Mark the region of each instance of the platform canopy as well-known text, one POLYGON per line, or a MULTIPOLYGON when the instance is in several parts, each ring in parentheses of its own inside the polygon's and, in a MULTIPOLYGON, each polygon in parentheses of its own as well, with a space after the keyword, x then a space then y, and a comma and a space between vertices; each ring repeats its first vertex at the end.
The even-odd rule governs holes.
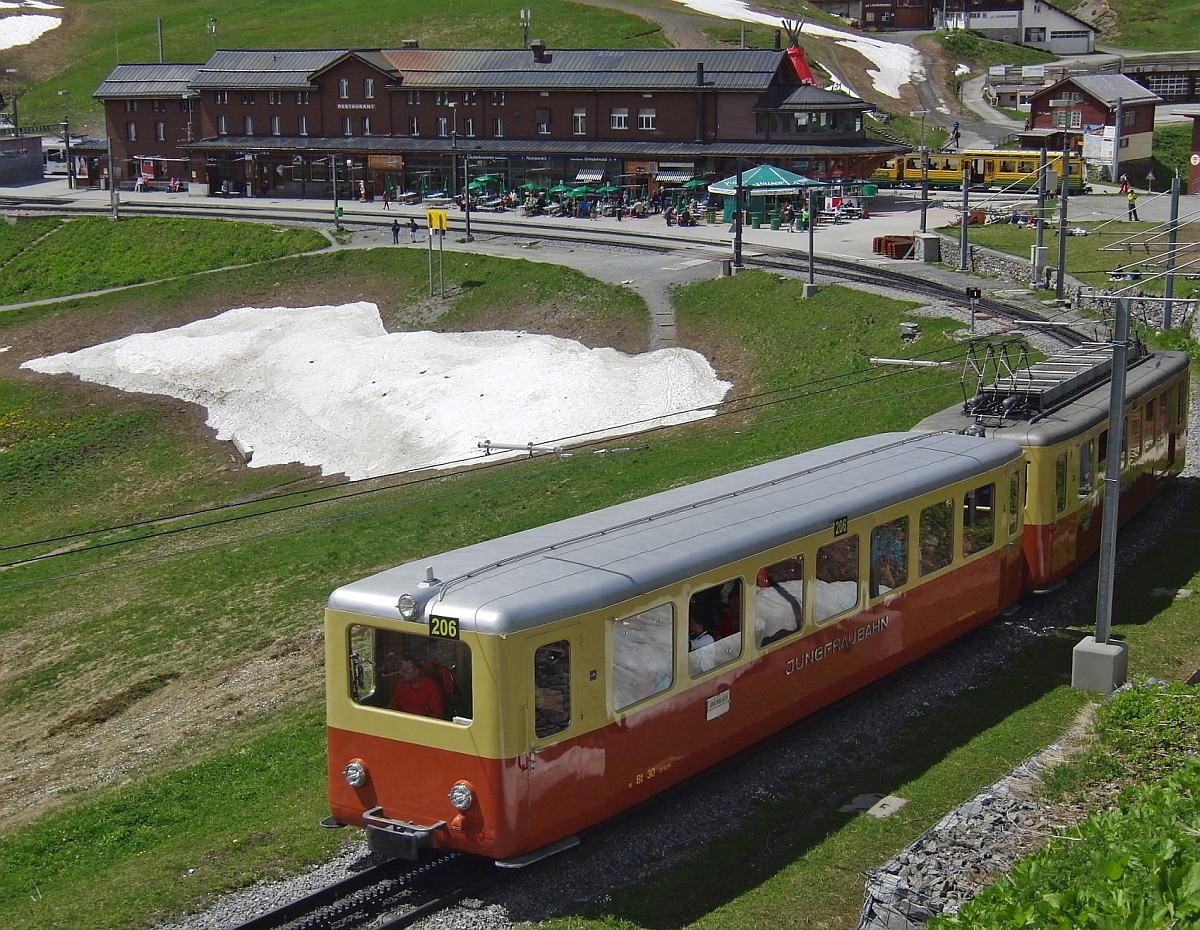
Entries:
MULTIPOLYGON (((821 182, 809 178, 771 165, 761 165, 742 172, 742 188, 757 195, 780 194, 795 194, 806 188, 823 186, 821 182)), ((737 174, 708 186, 709 192, 724 195, 735 195, 738 181, 737 174)))

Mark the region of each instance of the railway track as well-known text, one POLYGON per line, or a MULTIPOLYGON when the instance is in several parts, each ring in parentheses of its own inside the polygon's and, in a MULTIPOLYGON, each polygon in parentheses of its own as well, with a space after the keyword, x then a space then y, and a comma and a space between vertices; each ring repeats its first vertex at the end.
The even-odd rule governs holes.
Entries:
POLYGON ((488 862, 448 851, 440 851, 418 863, 390 860, 366 869, 340 881, 238 925, 233 930, 346 930, 369 926, 374 930, 399 930, 454 904, 474 890, 480 890, 495 879, 495 870, 488 862))
MULTIPOLYGON (((715 258, 728 247, 728 242, 690 236, 678 228, 656 232, 632 220, 619 230, 555 225, 553 217, 536 226, 484 213, 472 213, 472 232, 477 235, 564 242, 670 253, 682 250, 711 250, 715 258)), ((291 208, 286 204, 259 205, 254 201, 221 202, 205 199, 201 205, 184 200, 163 202, 145 201, 122 203, 120 209, 125 215, 150 216, 179 216, 290 223, 328 227, 332 218, 312 209, 291 208)), ((854 283, 899 290, 937 300, 962 303, 965 297, 961 283, 950 284, 928 274, 920 276, 889 268, 817 254, 813 262, 815 275, 854 283)), ((797 274, 806 274, 808 259, 806 250, 747 244, 742 259, 746 266, 797 274)), ((110 206, 102 202, 70 201, 55 198, 21 199, 0 197, 0 209, 74 215, 108 215, 110 206)), ((1032 309, 986 295, 976 303, 979 311, 1020 323, 1044 325, 1051 322, 1032 309)), ((341 222, 348 228, 386 230, 394 218, 408 215, 397 213, 347 213, 341 222)), ((1078 328, 1056 324, 1042 330, 1048 338, 1065 346, 1076 345, 1090 337, 1078 328)), ((961 275, 961 281, 980 279, 961 275)), ((957 274, 946 271, 947 278, 957 274)))

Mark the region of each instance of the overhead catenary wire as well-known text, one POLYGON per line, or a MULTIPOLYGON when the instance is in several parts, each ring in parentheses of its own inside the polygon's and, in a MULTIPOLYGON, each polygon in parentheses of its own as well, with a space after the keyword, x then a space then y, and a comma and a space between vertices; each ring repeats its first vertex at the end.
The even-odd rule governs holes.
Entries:
MULTIPOLYGON (((498 479, 483 486, 478 485, 329 518, 164 553, 1 586, 1 592, 50 582, 100 573, 227 546, 232 546, 276 535, 300 531, 444 498, 527 479, 529 475, 522 474, 498 479)), ((0 563, 0 568, 12 568, 67 556, 83 554, 114 546, 146 542, 182 533, 212 528, 254 517, 268 517, 319 504, 335 504, 367 494, 407 487, 446 478, 445 474, 433 474, 400 484, 367 489, 338 497, 298 503, 285 507, 188 526, 169 528, 157 533, 116 540, 0 563)), ((878 402, 878 398, 872 397, 847 403, 699 433, 667 441, 664 446, 734 432, 740 432, 784 421, 850 409, 878 402)), ((811 393, 768 401, 715 413, 717 417, 730 416, 912 373, 909 369, 887 371, 852 383, 824 387, 811 393)), ((894 398, 943 390, 949 386, 948 382, 910 391, 890 394, 894 398)), ((481 465, 485 469, 495 469, 529 460, 522 458, 507 458, 481 465)), ((657 426, 636 435, 676 428, 672 426, 657 426)), ((816 380, 815 384, 840 379, 851 373, 816 380)), ((785 389, 762 393, 768 396, 785 389)), ((874 369, 863 369, 856 373, 870 372, 874 369)), ((553 455, 545 452, 539 458, 553 455)))
MULTIPOLYGON (((38 546, 59 545, 76 540, 178 521, 328 491, 339 492, 324 498, 261 511, 236 515, 225 519, 167 530, 157 534, 98 544, 94 548, 211 526, 235 520, 280 513, 299 507, 328 503, 444 477, 444 473, 428 475, 433 469, 449 469, 469 465, 484 467, 483 458, 477 452, 471 455, 344 483, 306 488, 167 515, 2 546, 0 552, 18 551, 38 546), (378 484, 411 475, 427 475, 415 481, 396 484, 378 484), (374 483, 378 486, 360 488, 374 483)), ((805 393, 812 387, 859 376, 876 370, 872 366, 819 378, 811 381, 741 396, 672 413, 672 417, 708 410, 719 416, 759 409, 764 399, 783 397, 779 402, 811 396, 805 393)), ((596 430, 564 435, 538 444, 557 446, 570 442, 586 445, 609 440, 614 430, 625 436, 674 428, 684 424, 657 424, 662 416, 635 420, 604 428, 605 437, 587 439, 600 431, 596 430)), ((846 388, 870 383, 878 378, 847 382, 846 388)), ((946 354, 957 352, 961 356, 960 347, 951 345, 940 351, 946 354)), ((6 567, 28 560, 21 559, 0 565, 6 567)))

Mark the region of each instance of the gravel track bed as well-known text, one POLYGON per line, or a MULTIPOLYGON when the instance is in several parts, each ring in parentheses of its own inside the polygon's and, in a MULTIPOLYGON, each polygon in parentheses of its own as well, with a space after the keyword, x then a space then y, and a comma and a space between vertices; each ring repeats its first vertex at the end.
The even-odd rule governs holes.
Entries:
MULTIPOLYGON (((897 734, 906 722, 956 698, 1033 641, 1069 626, 1096 590, 1096 560, 1081 567, 1061 590, 1041 597, 1027 596, 1013 615, 998 618, 919 663, 809 719, 639 811, 588 833, 580 847, 504 877, 480 899, 467 900, 416 925, 423 930, 452 927, 464 930, 506 930, 518 923, 549 918, 577 903, 603 901, 614 891, 688 858, 689 851, 737 829, 755 801, 773 798, 771 787, 802 779, 808 787, 806 802, 817 818, 846 803, 830 775, 841 762, 871 760, 882 786, 893 784, 904 767, 905 749, 897 734)), ((893 879, 903 873, 902 900, 918 903, 909 922, 897 908, 892 923, 863 924, 873 930, 908 930, 947 905, 957 907, 1042 839, 1052 814, 1029 799, 1028 784, 1061 746, 1030 762, 981 792, 894 859, 893 879)), ((285 882, 260 884, 226 897, 206 911, 159 930, 217 930, 275 908, 325 886, 374 862, 364 843, 350 843, 337 858, 285 882)), ((1197 486, 1194 458, 1180 479, 1171 483, 1121 531, 1117 556, 1117 575, 1161 539, 1197 486)), ((1194 402, 1190 411, 1189 445, 1200 450, 1200 410, 1194 402)), ((920 311, 931 316, 962 315, 961 307, 933 302, 920 311)), ((1003 324, 979 320, 978 328, 1003 324)))

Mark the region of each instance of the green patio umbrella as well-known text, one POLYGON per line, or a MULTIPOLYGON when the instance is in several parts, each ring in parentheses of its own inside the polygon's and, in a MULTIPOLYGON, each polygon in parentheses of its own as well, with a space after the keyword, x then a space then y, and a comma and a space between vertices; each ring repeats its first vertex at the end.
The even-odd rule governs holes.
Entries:
POLYGON ((708 187, 709 182, 702 179, 694 178, 683 183, 681 186, 686 189, 695 189, 708 187))
POLYGON ((473 190, 483 189, 487 186, 487 182, 482 178, 478 178, 471 181, 467 186, 473 190))
POLYGON ((542 191, 546 189, 543 186, 532 182, 528 182, 519 186, 518 189, 528 191, 542 191))
POLYGON ((597 189, 595 193, 602 195, 609 195, 620 192, 621 188, 611 185, 606 185, 597 189))
POLYGON ((564 185, 557 185, 550 188, 548 193, 553 194, 561 194, 568 193, 573 189, 564 185))
POLYGON ((486 183, 493 183, 498 182, 502 179, 496 175, 486 174, 477 177, 475 180, 486 183))

